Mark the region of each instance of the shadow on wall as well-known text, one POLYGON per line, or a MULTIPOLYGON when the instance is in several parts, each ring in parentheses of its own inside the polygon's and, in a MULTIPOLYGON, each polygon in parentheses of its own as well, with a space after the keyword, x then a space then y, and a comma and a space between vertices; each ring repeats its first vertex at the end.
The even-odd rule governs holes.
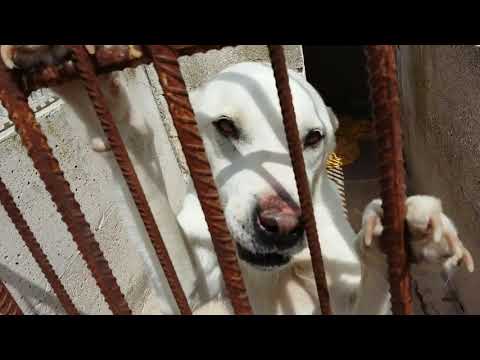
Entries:
MULTIPOLYGON (((24 312, 31 314, 40 315, 36 309, 36 305, 40 303, 46 305, 56 313, 65 314, 65 313, 56 296, 53 292, 49 292, 45 289, 40 287, 33 282, 18 274, 0 263, 0 272, 3 278, 9 281, 5 281, 9 286, 13 286, 17 293, 21 294, 22 301, 18 303, 24 312)), ((81 312, 79 311, 80 315, 86 315, 81 312)))

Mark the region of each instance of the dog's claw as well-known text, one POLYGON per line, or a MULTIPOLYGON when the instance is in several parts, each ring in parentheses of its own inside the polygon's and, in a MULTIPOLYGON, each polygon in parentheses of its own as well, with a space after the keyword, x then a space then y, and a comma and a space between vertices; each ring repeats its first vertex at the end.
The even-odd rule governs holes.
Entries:
POLYGON ((383 215, 382 204, 381 200, 377 199, 371 202, 365 209, 362 221, 363 237, 363 245, 367 248, 377 247, 378 239, 383 232, 383 228, 381 220, 383 215))
POLYGON ((87 51, 90 55, 94 55, 96 51, 96 46, 94 45, 86 45, 84 46, 87 51))
POLYGON ((14 47, 11 45, 1 45, 0 48, 1 59, 8 69, 12 69, 16 67, 13 61, 13 55, 14 47))

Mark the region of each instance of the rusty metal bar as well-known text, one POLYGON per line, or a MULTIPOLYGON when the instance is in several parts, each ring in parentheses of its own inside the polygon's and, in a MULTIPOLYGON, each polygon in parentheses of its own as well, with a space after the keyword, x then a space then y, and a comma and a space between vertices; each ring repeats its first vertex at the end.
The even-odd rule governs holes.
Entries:
POLYGON ((0 315, 23 315, 23 311, 20 308, 7 288, 4 283, 0 279, 0 315))
POLYGON ((329 294, 326 279, 320 244, 317 230, 309 184, 305 168, 305 164, 303 154, 303 147, 300 140, 299 130, 298 130, 289 81, 287 65, 282 45, 268 45, 269 51, 276 83, 289 150, 296 181, 302 212, 302 219, 305 225, 306 232, 312 263, 320 306, 323 315, 329 315, 332 313, 329 299, 329 294))
POLYGON ((174 47, 166 45, 150 45, 146 47, 149 51, 172 116, 187 163, 205 216, 225 282, 227 291, 232 303, 235 313, 239 315, 251 315, 252 311, 238 262, 235 245, 227 227, 222 206, 203 144, 189 99, 187 89, 181 74, 177 53, 174 47))
POLYGON ((413 313, 411 282, 409 271, 408 253, 404 230, 406 211, 405 205, 406 191, 402 141, 400 101, 396 68, 395 48, 391 45, 371 45, 366 47, 366 51, 377 140, 379 169, 381 176, 380 180, 384 214, 383 224, 384 230, 381 241, 381 245, 387 256, 389 267, 389 275, 392 309, 394 315, 409 315, 413 313))
POLYGON ((6 109, 32 161, 54 202, 86 263, 110 308, 114 314, 131 314, 131 311, 99 246, 95 239, 88 223, 65 178, 57 160, 54 156, 46 138, 37 122, 33 113, 28 104, 27 98, 20 88, 18 80, 13 72, 7 70, 6 66, 0 60, 0 101, 6 109))
POLYGON ((0 176, 0 201, 24 242, 46 278, 68 315, 78 315, 79 313, 54 270, 46 255, 39 244, 22 214, 16 205, 11 195, 0 176))
POLYGON ((94 67, 88 54, 84 47, 79 45, 68 46, 72 50, 74 62, 78 73, 84 84, 112 150, 133 198, 166 277, 181 314, 186 315, 192 314, 188 301, 182 288, 163 240, 146 197, 115 122, 111 113, 108 108, 106 101, 100 89, 99 83, 95 73, 94 67))
MULTIPOLYGON (((29 73, 22 74, 23 86, 28 93, 41 88, 59 85, 65 82, 79 78, 74 66, 68 62, 60 66, 47 66, 29 73)), ((151 63, 151 57, 140 48, 139 49, 141 55, 138 57, 131 57, 127 51, 119 54, 118 51, 102 48, 93 55, 91 57, 96 65, 94 70, 98 74, 104 74, 122 70, 128 68, 134 68, 138 66, 151 63)), ((238 45, 171 45, 178 52, 179 56, 190 56, 194 54, 207 52, 211 50, 219 50, 225 47, 238 45)))

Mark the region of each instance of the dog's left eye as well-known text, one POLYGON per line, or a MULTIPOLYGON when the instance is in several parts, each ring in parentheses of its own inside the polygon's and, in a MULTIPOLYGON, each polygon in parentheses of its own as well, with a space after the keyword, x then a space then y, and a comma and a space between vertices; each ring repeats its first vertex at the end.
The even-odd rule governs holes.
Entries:
POLYGON ((318 145, 323 139, 324 137, 323 133, 319 130, 311 130, 306 136, 304 140, 304 146, 305 148, 310 147, 314 147, 318 145))
POLYGON ((213 123, 216 129, 224 136, 228 138, 238 139, 240 135, 240 132, 232 120, 226 117, 223 117, 213 123))

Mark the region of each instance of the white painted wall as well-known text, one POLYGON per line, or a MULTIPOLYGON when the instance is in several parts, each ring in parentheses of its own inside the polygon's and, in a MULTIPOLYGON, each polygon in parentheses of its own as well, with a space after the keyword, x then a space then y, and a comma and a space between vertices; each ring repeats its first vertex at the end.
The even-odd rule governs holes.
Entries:
MULTIPOLYGON (((124 293, 135 314, 148 313, 154 308, 155 301, 150 282, 144 270, 144 263, 137 253, 125 226, 127 222, 119 204, 130 199, 128 193, 119 194, 110 189, 113 179, 121 176, 111 153, 99 154, 91 150, 87 129, 79 125, 78 115, 60 99, 36 114, 65 174, 124 293)), ((130 100, 151 127, 151 132, 146 136, 139 136, 121 121, 119 127, 131 155, 151 165, 144 169, 138 168, 139 176, 151 203, 163 237, 168 247, 175 241, 181 241, 173 214, 179 210, 186 188, 188 174, 161 90, 152 67, 141 67, 134 70, 127 70, 119 74, 122 86, 127 89, 130 100)), ((81 312, 89 314, 106 314, 110 313, 85 264, 30 161, 17 136, 8 125, 0 111, 0 175, 8 187, 76 305, 81 312)), ((31 314, 62 314, 63 310, 3 209, 0 206, 0 277, 7 285, 25 312, 31 314)), ((207 78, 231 64, 246 61, 269 61, 266 46, 246 45, 180 59, 188 88, 192 89, 207 78)), ((289 68, 304 72, 301 46, 286 45, 285 49, 289 68)), ((87 107, 87 118, 92 118, 92 125, 97 121, 91 109, 87 107)), ((182 273, 181 264, 176 263, 180 278, 187 276, 182 273)), ((101 133, 98 128, 93 127, 90 131, 101 133)))

